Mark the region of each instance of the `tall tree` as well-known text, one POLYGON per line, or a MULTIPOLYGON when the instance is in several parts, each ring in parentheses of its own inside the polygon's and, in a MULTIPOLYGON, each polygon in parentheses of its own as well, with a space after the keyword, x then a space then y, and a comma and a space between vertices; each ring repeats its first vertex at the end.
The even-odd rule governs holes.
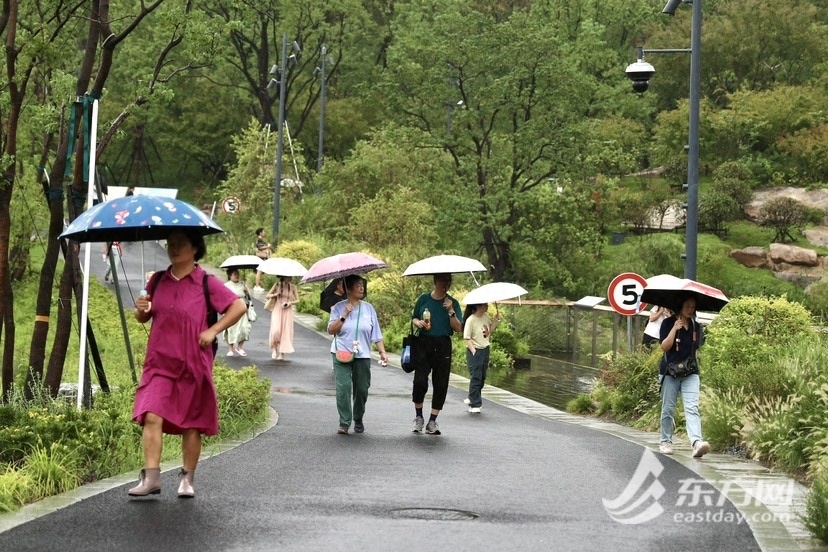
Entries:
MULTIPOLYGON (((573 53, 570 44, 562 43, 556 23, 531 13, 517 12, 502 23, 469 7, 468 2, 457 0, 438 4, 417 0, 401 10, 395 26, 395 41, 389 49, 385 91, 389 98, 389 114, 424 131, 430 139, 414 146, 444 148, 452 157, 457 178, 451 197, 459 205, 474 206, 465 214, 476 221, 479 232, 478 246, 486 253, 493 277, 500 280, 515 274, 512 249, 513 239, 522 233, 526 205, 518 197, 538 187, 549 186, 551 178, 563 179, 576 172, 586 121, 598 85, 593 75, 583 71, 584 59, 573 53)), ((456 224, 457 212, 439 213, 438 227, 451 228, 456 224)))

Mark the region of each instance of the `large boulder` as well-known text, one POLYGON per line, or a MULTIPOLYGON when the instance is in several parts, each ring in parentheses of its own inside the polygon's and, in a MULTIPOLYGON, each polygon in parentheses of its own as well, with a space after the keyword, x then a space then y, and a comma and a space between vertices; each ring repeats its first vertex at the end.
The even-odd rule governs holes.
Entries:
POLYGON ((819 266, 820 264, 817 252, 813 250, 785 244, 774 243, 770 245, 769 256, 773 263, 786 263, 791 265, 812 266, 819 266))
POLYGON ((731 257, 744 266, 752 268, 762 268, 768 266, 768 262, 767 253, 764 248, 756 246, 752 246, 741 249, 735 249, 730 252, 731 257))
POLYGON ((745 206, 744 211, 749 218, 754 221, 758 220, 761 207, 769 200, 780 197, 789 197, 798 201, 809 207, 821 209, 828 212, 828 189, 811 189, 788 187, 782 188, 773 188, 754 192, 752 201, 745 206))

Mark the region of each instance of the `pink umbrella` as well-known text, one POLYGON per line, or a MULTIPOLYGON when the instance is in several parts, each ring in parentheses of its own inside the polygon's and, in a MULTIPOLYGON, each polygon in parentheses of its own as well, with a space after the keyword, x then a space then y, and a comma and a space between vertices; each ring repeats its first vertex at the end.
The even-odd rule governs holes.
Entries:
POLYGON ((350 274, 361 274, 369 272, 373 270, 387 267, 386 263, 379 259, 370 255, 360 252, 351 252, 324 258, 313 264, 299 283, 308 283, 332 279, 346 276, 350 274))

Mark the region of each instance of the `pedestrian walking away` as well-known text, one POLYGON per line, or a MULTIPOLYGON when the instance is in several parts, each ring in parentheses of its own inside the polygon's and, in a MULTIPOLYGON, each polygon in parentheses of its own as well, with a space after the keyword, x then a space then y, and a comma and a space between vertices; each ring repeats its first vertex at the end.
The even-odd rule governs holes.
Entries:
POLYGON ((416 349, 412 354, 412 363, 415 367, 412 394, 415 410, 415 416, 413 432, 421 434, 424 428, 427 434, 437 435, 441 433, 437 422, 437 418, 444 405, 447 394, 451 369, 452 349, 451 335, 455 332, 463 332, 463 323, 459 302, 448 294, 452 281, 451 274, 434 274, 432 291, 420 295, 415 303, 412 315, 412 324, 419 329, 419 337, 416 349), (423 415, 424 397, 428 390, 429 374, 432 382, 432 396, 430 417, 426 424, 423 415))
POLYGON ((271 357, 276 360, 284 360, 284 353, 295 353, 293 344, 294 328, 294 315, 293 306, 299 303, 298 289, 296 285, 292 283, 292 277, 286 276, 281 276, 280 281, 273 286, 266 295, 267 301, 264 308, 271 311, 271 318, 269 338, 269 344, 272 352, 271 357))
POLYGON ((703 440, 699 404, 700 381, 697 352, 704 340, 703 329, 695 319, 696 309, 696 297, 689 296, 681 299, 676 313, 663 321, 660 332, 661 348, 664 353, 660 366, 661 393, 662 397, 660 452, 668 455, 673 453, 673 442, 674 415, 678 395, 681 394, 685 415, 687 435, 691 444, 694 458, 700 458, 710 451, 710 445, 703 440))
POLYGON ((117 241, 113 241, 108 245, 104 254, 103 259, 106 263, 107 266, 104 277, 104 282, 109 282, 110 276, 112 273, 112 263, 110 263, 110 255, 117 271, 121 264, 121 259, 123 255, 123 251, 121 243, 117 241))
MULTIPOLYGON (((224 333, 224 340, 228 347, 226 356, 232 357, 236 354, 246 358, 247 354, 243 347, 245 342, 249 340, 251 331, 251 324, 248 316, 242 316, 236 323, 226 329, 224 333)), ((239 269, 227 269, 228 281, 224 285, 233 292, 238 298, 243 300, 248 309, 251 301, 249 290, 244 282, 240 280, 239 269)))
POLYGON ((215 436, 218 432, 218 408, 215 387, 212 376, 214 353, 212 346, 219 334, 238 321, 247 312, 244 302, 218 279, 209 275, 196 263, 207 253, 203 237, 194 230, 187 231, 175 230, 168 236, 166 246, 171 265, 166 271, 155 274, 147 287, 150 293, 141 295, 135 302, 135 319, 142 323, 152 320, 141 381, 136 391, 133 418, 142 428, 144 463, 138 484, 127 491, 129 495, 139 497, 160 493, 160 463, 164 433, 182 436, 182 468, 179 474, 178 497, 194 498, 193 481, 202 446, 202 434, 215 436), (210 310, 225 314, 216 323, 208 324, 210 310))
POLYGON ((343 279, 347 298, 334 305, 331 310, 331 316, 328 326, 328 333, 334 336, 331 348, 336 389, 336 403, 339 417, 338 434, 347 435, 353 421, 355 433, 363 433, 365 428, 363 419, 371 380, 371 343, 376 344, 382 363, 388 361, 381 330, 375 308, 364 300, 367 281, 359 275, 349 275, 343 279))
POLYGON ((495 320, 491 320, 488 314, 488 304, 468 304, 463 315, 464 323, 463 335, 466 346, 466 359, 470 375, 468 395, 464 402, 469 408, 469 413, 481 413, 482 399, 481 393, 484 386, 490 358, 490 337, 502 319, 498 313, 495 320))

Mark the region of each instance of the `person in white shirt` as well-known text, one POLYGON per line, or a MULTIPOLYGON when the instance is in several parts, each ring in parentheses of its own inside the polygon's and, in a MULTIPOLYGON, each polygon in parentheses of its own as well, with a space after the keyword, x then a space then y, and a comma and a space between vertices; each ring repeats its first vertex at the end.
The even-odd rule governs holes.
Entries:
POLYGON ((469 391, 468 396, 464 401, 469 407, 469 413, 480 413, 482 404, 481 392, 484 385, 490 357, 490 336, 502 319, 498 314, 493 322, 488 315, 488 304, 477 304, 475 305, 467 305, 464 315, 464 340, 466 344, 466 358, 470 374, 469 391))
POLYGON ((649 321, 645 328, 642 343, 644 347, 650 348, 652 344, 660 341, 660 331, 662 322, 667 318, 672 315, 671 311, 661 306, 656 305, 649 311, 649 321))

